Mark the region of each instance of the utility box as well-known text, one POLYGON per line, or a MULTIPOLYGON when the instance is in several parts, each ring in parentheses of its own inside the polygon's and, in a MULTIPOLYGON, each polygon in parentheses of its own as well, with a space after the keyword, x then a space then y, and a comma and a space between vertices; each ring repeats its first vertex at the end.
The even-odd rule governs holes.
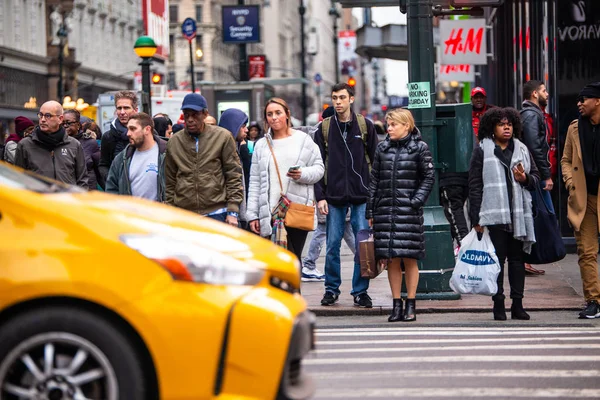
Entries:
POLYGON ((442 104, 436 105, 436 118, 441 124, 437 128, 438 161, 442 166, 441 172, 468 172, 475 139, 472 126, 472 106, 469 102, 459 104, 442 104))
POLYGON ((238 83, 225 84, 201 83, 200 86, 202 91, 202 95, 206 98, 210 112, 219 122, 222 112, 230 108, 236 108, 241 110, 247 114, 250 121, 261 121, 264 119, 263 114, 263 109, 266 101, 274 95, 274 88, 264 83, 250 82, 240 82, 238 83))

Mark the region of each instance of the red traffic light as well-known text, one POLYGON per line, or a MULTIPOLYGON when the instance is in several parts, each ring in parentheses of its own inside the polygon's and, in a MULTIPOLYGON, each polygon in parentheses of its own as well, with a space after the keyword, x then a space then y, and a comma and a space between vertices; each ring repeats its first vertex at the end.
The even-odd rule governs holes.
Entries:
POLYGON ((154 73, 151 78, 153 84, 160 84, 162 81, 162 75, 157 73, 154 73))
POLYGON ((351 77, 348 80, 347 84, 352 87, 354 87, 356 85, 356 81, 355 78, 351 77))

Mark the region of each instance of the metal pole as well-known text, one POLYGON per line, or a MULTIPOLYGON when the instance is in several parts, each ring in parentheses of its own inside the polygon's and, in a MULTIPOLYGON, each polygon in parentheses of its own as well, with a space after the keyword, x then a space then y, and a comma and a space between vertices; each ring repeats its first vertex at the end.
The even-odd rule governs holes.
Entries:
POLYGON ((195 93, 195 83, 194 62, 194 56, 193 51, 192 40, 188 40, 189 44, 190 65, 191 83, 192 92, 195 93))
POLYGON ((63 50, 64 44, 64 40, 61 35, 59 38, 58 62, 58 66, 59 70, 58 77, 57 92, 58 100, 61 104, 63 102, 64 94, 63 73, 64 57, 63 50))
MULTIPOLYGON (((304 6, 304 1, 300 0, 299 12, 300 16, 301 38, 301 72, 303 80, 307 77, 306 76, 306 56, 305 33, 305 19, 304 17, 306 9, 304 6)), ((307 113, 307 104, 306 83, 303 81, 301 86, 301 97, 302 119, 302 125, 306 127, 307 113)))
MULTIPOLYGON (((407 21, 409 60, 409 79, 410 83, 429 82, 429 88, 430 108, 411 108, 416 124, 429 148, 432 155, 434 168, 438 168, 437 128, 435 98, 434 64, 433 27, 433 0, 407 0, 407 21)), ((427 253, 425 258, 419 262, 419 268, 421 272, 417 292, 422 294, 422 298, 435 299, 458 299, 460 295, 453 293, 449 286, 450 272, 439 273, 455 266, 452 254, 452 241, 449 225, 439 204, 439 187, 436 169, 436 177, 433 189, 424 208, 425 240, 427 244, 427 253)))
POLYGON ((333 26, 334 44, 335 66, 335 82, 336 84, 340 82, 339 58, 338 49, 338 25, 337 23, 338 15, 337 12, 334 16, 333 26))
POLYGON ((150 58, 143 58, 140 64, 142 71, 142 91, 147 98, 147 102, 142 102, 143 108, 143 112, 147 113, 148 115, 152 115, 151 110, 151 94, 150 71, 150 66, 151 62, 150 58))
MULTIPOLYGON (((247 58, 247 53, 246 44, 239 44, 239 71, 240 81, 249 81, 248 73, 247 58)), ((238 5, 245 5, 244 0, 238 0, 238 5)))

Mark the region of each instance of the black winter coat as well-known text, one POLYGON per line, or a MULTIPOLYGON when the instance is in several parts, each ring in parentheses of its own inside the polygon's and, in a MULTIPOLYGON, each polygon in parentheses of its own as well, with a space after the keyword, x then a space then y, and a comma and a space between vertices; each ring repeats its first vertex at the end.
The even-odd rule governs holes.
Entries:
POLYGON ((393 141, 387 138, 378 145, 371 173, 369 200, 367 204, 366 219, 373 218, 376 259, 402 258, 423 259, 425 254, 423 207, 433 187, 435 180, 435 173, 428 145, 421 139, 420 132, 416 129, 408 136, 398 141, 393 141))
POLYGON ((542 110, 537 105, 527 100, 522 103, 523 108, 520 112, 523 128, 523 142, 528 148, 532 155, 540 174, 541 180, 548 180, 551 176, 550 164, 548 156, 549 150, 549 145, 547 141, 547 128, 545 118, 542 110))

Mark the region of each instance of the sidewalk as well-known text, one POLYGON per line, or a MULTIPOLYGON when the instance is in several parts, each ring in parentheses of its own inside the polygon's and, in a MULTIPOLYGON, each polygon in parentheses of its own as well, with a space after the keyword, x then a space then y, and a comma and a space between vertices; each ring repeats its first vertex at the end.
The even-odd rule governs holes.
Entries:
MULTIPOLYGON (((526 311, 541 311, 564 310, 580 311, 584 305, 579 268, 576 254, 568 254, 564 259, 557 263, 535 267, 546 271, 545 275, 534 276, 526 275, 525 291, 523 303, 526 311)), ((342 284, 340 288, 341 292, 338 303, 332 306, 325 307, 319 304, 324 293, 324 282, 302 282, 302 294, 308 303, 309 309, 319 316, 362 315, 388 315, 391 311, 392 297, 385 271, 370 283, 369 294, 373 301, 373 309, 358 308, 353 305, 353 299, 350 295, 353 266, 353 256, 349 249, 343 243, 341 252, 342 266, 342 284)), ((457 300, 418 300, 419 294, 417 294, 417 313, 458 312, 491 312, 492 302, 491 297, 475 295, 463 295, 457 300)), ((323 272, 325 259, 325 248, 317 262, 317 267, 323 272)), ((508 276, 505 272, 505 292, 507 296, 507 307, 510 307, 508 276)), ((310 234, 305 249, 309 247, 310 234)))

